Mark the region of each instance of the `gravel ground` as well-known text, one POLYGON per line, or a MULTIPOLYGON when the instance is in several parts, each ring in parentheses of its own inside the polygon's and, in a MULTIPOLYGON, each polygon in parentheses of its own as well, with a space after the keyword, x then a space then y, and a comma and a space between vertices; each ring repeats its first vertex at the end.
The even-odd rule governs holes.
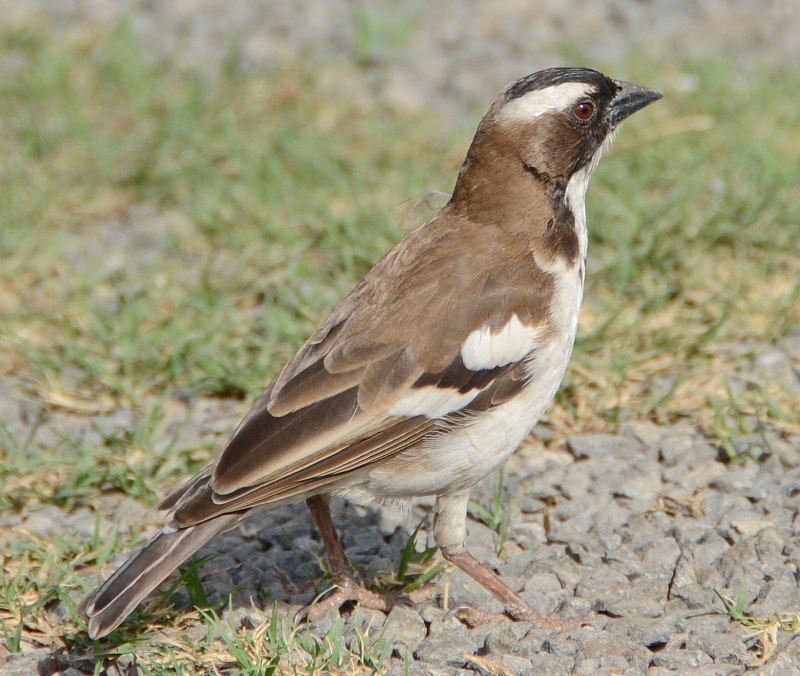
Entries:
POLYGON ((604 0, 600 2, 527 0, 442 0, 438 1, 296 0, 289 2, 246 0, 174 0, 166 3, 147 0, 0 0, 0 18, 9 25, 47 24, 58 31, 81 34, 128 21, 145 54, 156 60, 168 57, 171 66, 213 72, 230 54, 230 46, 235 43, 240 62, 246 69, 294 59, 319 66, 318 86, 336 95, 378 97, 400 111, 440 108, 486 107, 486 94, 521 76, 547 66, 581 63, 616 67, 615 76, 626 77, 629 65, 642 58, 679 66, 693 58, 731 59, 746 73, 799 65, 800 12, 796 0, 637 0, 604 0))
MULTIPOLYGON (((510 621, 471 629, 445 616, 444 606, 473 605, 500 611, 484 590, 457 569, 438 577, 436 597, 416 607, 397 607, 388 615, 364 610, 347 615, 345 634, 360 623, 393 638, 395 672, 403 673, 403 658, 411 659, 412 673, 471 673, 479 667, 468 656, 480 655, 483 672, 530 674, 665 674, 669 673, 738 674, 758 666, 755 639, 747 639, 748 630, 723 615, 713 589, 735 597, 744 588, 750 613, 763 617, 800 606, 798 579, 800 560, 800 439, 770 429, 734 440, 737 450, 750 452, 754 460, 732 465, 689 422, 666 428, 647 422, 628 422, 619 433, 576 436, 559 445, 534 436, 507 464, 505 486, 514 509, 507 544, 497 556, 495 533, 477 521, 469 522, 470 551, 495 569, 540 611, 576 619, 592 611, 591 625, 557 632, 510 621)), ((317 576, 322 547, 306 509, 287 505, 261 514, 212 543, 204 552, 216 554, 202 575, 212 602, 234 593, 235 622, 252 627, 266 618, 249 600, 260 593, 266 612, 277 599, 289 615, 314 596, 310 580, 317 576)), ((349 556, 367 578, 394 571, 408 536, 407 527, 425 517, 426 505, 417 505, 412 515, 368 511, 338 502, 334 510, 349 556)), ((91 535, 95 514, 86 508, 66 515, 54 506, 3 518, 2 524, 44 535, 55 530, 91 535)), ((240 403, 208 399, 198 403, 191 413, 178 403, 171 407, 175 427, 192 415, 184 433, 199 436, 232 426, 241 414, 240 403)), ((51 444, 53 439, 90 434, 100 425, 127 428, 134 414, 120 410, 97 419, 52 412, 36 433, 36 444, 51 444)), ((0 389, 0 416, 13 428, 24 430, 36 416, 35 405, 22 400, 17 389, 6 385, 0 389)), ((782 632, 775 651, 762 674, 794 674, 800 661, 800 640, 782 632)), ((133 500, 109 500, 104 528, 147 519, 146 511, 133 500)), ((800 366, 800 339, 755 356, 742 370, 751 372, 759 362, 786 360, 800 366)), ((24 674, 51 657, 47 649, 15 655, 0 672, 24 674)), ((311 624, 311 631, 323 638, 336 618, 334 610, 311 624)), ((488 505, 494 479, 485 480, 475 491, 475 498, 488 505)), ((79 657, 73 655, 72 668, 82 669, 79 657)))
MULTIPOLYGON (((662 428, 649 422, 627 422, 618 435, 589 435, 554 444, 543 429, 512 458, 506 470, 506 486, 516 506, 506 547, 496 556, 494 532, 472 520, 468 546, 542 612, 577 618, 592 610, 592 624, 561 632, 541 630, 524 623, 504 623, 471 629, 444 616, 445 589, 450 607, 465 603, 498 610, 485 591, 455 569, 438 578, 439 596, 416 608, 398 607, 387 616, 366 611, 347 616, 347 633, 359 621, 394 637, 396 672, 404 671, 403 658, 410 658, 411 673, 622 674, 736 674, 758 667, 748 630, 709 610, 722 608, 713 589, 735 596, 745 588, 750 610, 761 616, 788 609, 800 610, 800 511, 800 439, 770 428, 735 440, 737 451, 749 450, 754 460, 730 465, 691 423, 662 428)), ((746 71, 800 64, 800 13, 795 2, 716 1, 563 3, 463 1, 389 3, 314 2, 270 3, 187 0, 165 3, 100 0, 73 2, 0 0, 0 16, 10 23, 48 22, 56 31, 77 32, 129 18, 144 51, 156 59, 168 57, 184 67, 211 69, 223 61, 230 40, 240 41, 242 65, 255 67, 282 59, 327 60, 318 86, 337 87, 346 80, 353 92, 379 97, 400 110, 485 104, 486 93, 528 71, 564 61, 564 53, 583 55, 585 61, 624 66, 638 57, 680 59, 701 56, 732 58, 746 71)), ((245 626, 260 621, 248 598, 261 588, 293 610, 308 600, 322 547, 305 508, 282 507, 259 516, 210 545, 218 555, 205 569, 205 582, 212 601, 234 591, 236 620, 245 626)), ((424 517, 425 506, 415 506, 412 516, 370 512, 337 503, 335 512, 349 555, 367 575, 393 570, 407 538, 406 528, 424 517)), ((122 409, 98 420, 51 410, 41 423, 39 403, 26 398, 19 383, 0 383, 0 421, 22 434, 38 421, 36 444, 96 433, 97 425, 126 429, 135 415, 122 409)), ((788 387, 800 387, 800 336, 776 346, 765 346, 741 364, 731 381, 780 376, 788 387)), ((170 409, 176 426, 192 416, 186 435, 231 428, 243 412, 241 403, 204 399, 189 412, 179 401, 170 409)), ((2 517, 2 527, 24 526, 35 533, 94 530, 94 513, 84 509, 67 514, 51 507, 39 511, 2 517)), ((23 674, 71 669, 91 672, 92 665, 74 656, 58 664, 46 649, 9 656, 0 673, 23 674)), ((782 632, 764 674, 800 673, 800 640, 782 632)), ((143 507, 130 500, 109 508, 108 519, 145 520, 143 507)), ((334 621, 330 614, 311 625, 314 633, 322 637, 334 621)), ((491 479, 478 486, 474 496, 485 504, 491 498, 491 479)))

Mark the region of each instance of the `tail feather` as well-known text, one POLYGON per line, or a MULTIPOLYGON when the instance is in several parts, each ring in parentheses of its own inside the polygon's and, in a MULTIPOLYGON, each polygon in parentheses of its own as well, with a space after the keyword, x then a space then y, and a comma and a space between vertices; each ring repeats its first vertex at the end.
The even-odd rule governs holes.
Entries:
POLYGON ((78 610, 89 619, 88 633, 93 638, 100 638, 115 629, 142 600, 185 560, 216 535, 230 528, 241 518, 242 514, 234 513, 219 516, 189 527, 178 529, 166 527, 126 562, 107 580, 81 603, 78 610))

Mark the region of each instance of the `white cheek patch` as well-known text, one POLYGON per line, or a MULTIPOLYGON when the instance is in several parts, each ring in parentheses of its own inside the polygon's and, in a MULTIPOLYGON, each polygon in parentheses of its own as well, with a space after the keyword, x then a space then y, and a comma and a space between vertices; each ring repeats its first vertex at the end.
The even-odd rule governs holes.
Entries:
POLYGON ((525 327, 515 313, 506 324, 495 331, 488 327, 471 332, 461 347, 461 356, 465 366, 472 370, 484 370, 502 366, 521 360, 530 352, 541 339, 541 328, 525 327))
POLYGON ((410 417, 422 415, 428 418, 439 418, 447 415, 462 408, 472 401, 480 393, 479 389, 472 390, 466 393, 462 393, 450 388, 443 388, 432 385, 411 389, 389 409, 388 413, 393 416, 405 416, 410 417))
POLYGON ((569 82, 529 92, 520 97, 513 99, 506 104, 500 112, 499 119, 509 121, 529 121, 550 111, 557 110, 564 110, 570 105, 586 97, 594 91, 593 87, 585 83, 573 82, 569 82))

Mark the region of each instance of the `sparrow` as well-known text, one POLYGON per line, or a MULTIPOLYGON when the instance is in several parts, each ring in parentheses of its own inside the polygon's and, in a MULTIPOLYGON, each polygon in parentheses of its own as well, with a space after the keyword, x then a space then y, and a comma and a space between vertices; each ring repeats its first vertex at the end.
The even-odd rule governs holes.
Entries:
POLYGON ((590 177, 622 120, 661 97, 656 91, 585 68, 551 68, 523 77, 503 90, 482 118, 459 173, 449 203, 382 258, 275 377, 233 433, 216 461, 174 491, 156 507, 164 514, 165 527, 80 604, 92 638, 108 635, 169 574, 213 537, 228 530, 253 511, 284 503, 305 501, 322 536, 337 590, 318 603, 332 607, 348 600, 385 610, 388 600, 357 583, 331 516, 329 501, 334 495, 362 505, 391 503, 424 496, 435 497, 433 535, 443 557, 475 579, 500 602, 511 619, 538 621, 537 611, 466 550, 466 511, 471 487, 501 465, 531 431, 553 399, 564 376, 573 349, 583 292, 588 241, 584 199, 590 177))

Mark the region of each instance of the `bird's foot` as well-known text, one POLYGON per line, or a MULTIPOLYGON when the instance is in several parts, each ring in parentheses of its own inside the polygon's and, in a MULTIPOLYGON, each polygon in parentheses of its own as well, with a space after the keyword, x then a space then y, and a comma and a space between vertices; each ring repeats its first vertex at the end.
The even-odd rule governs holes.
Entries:
POLYGON ((516 592, 511 589, 494 573, 487 568, 466 551, 454 552, 442 551, 446 558, 477 581, 499 601, 505 609, 505 613, 495 613, 467 606, 457 607, 448 613, 448 617, 457 617, 471 626, 476 626, 509 619, 529 622, 537 628, 561 631, 577 628, 586 624, 592 625, 593 616, 588 614, 576 619, 566 619, 556 615, 544 615, 536 610, 516 592))
POLYGON ((394 607, 399 605, 412 606, 430 599, 436 592, 435 586, 430 584, 424 586, 419 589, 406 593, 381 594, 367 588, 349 579, 338 584, 330 594, 303 607, 295 614, 295 619, 312 621, 322 616, 332 608, 339 608, 347 603, 354 603, 361 607, 388 613, 394 607))
POLYGON ((345 585, 339 585, 332 593, 301 608, 296 615, 296 619, 305 619, 312 621, 323 615, 332 608, 339 608, 349 602, 355 603, 362 607, 383 612, 388 612, 393 604, 392 599, 379 594, 353 582, 345 585))
POLYGON ((469 606, 460 606, 450 610, 447 617, 459 619, 471 627, 496 623, 500 621, 521 621, 530 622, 537 629, 542 629, 558 631, 564 631, 592 624, 593 615, 588 613, 576 618, 564 618, 555 614, 546 615, 539 612, 527 603, 517 604, 512 608, 508 608, 505 612, 493 612, 469 606))

